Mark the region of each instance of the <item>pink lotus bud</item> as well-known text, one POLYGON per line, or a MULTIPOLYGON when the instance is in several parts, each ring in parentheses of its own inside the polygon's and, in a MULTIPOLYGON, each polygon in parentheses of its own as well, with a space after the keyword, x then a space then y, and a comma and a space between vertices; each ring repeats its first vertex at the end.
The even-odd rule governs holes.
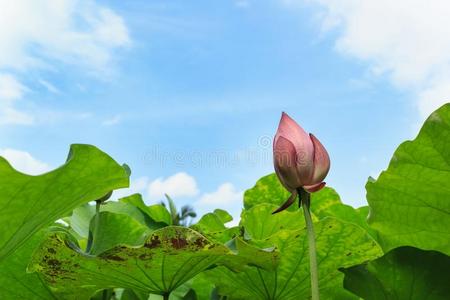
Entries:
POLYGON ((302 188, 309 192, 314 192, 322 189, 325 185, 324 179, 329 171, 330 165, 330 160, 327 151, 315 136, 307 133, 291 118, 287 114, 283 112, 276 135, 275 136, 273 145, 274 161, 274 165, 277 176, 284 187, 293 193, 295 193, 297 189, 302 188))

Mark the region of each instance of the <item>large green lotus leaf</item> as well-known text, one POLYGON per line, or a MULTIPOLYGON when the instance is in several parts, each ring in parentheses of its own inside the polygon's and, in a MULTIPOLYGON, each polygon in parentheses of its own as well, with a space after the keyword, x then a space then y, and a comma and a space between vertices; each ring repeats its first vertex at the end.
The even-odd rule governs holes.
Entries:
MULTIPOLYGON (((375 236, 375 232, 369 228, 366 220, 368 215, 362 210, 356 209, 348 205, 343 204, 339 196, 333 188, 326 187, 319 191, 311 194, 311 210, 314 218, 320 219, 331 216, 339 219, 359 225, 368 231, 371 235, 375 236)), ((244 206, 247 211, 256 205, 261 204, 271 204, 275 206, 274 210, 287 200, 290 194, 280 183, 275 173, 273 173, 259 179, 254 187, 246 191, 244 195, 244 206)), ((295 202, 287 211, 295 212, 299 209, 295 202)), ((277 215, 287 215, 284 211, 277 215)))
POLYGON ((92 245, 90 250, 90 254, 97 255, 120 245, 122 246, 137 247, 144 244, 145 240, 153 230, 144 225, 129 215, 112 213, 107 211, 101 211, 98 215, 91 219, 92 245))
POLYGON ((51 288, 60 298, 76 298, 82 289, 97 290, 117 287, 133 289, 137 292, 159 294, 164 294, 172 291, 199 273, 213 265, 230 252, 226 247, 213 243, 198 233, 188 228, 174 226, 170 226, 155 231, 146 240, 143 246, 137 247, 119 246, 95 256, 86 255, 72 248, 66 238, 60 235, 51 235, 34 254, 28 270, 40 273, 51 288))
MULTIPOLYGON (((273 173, 259 179, 256 183, 254 187, 245 191, 244 196, 244 208, 249 209, 255 205, 263 203, 267 203, 274 204, 277 206, 279 206, 285 202, 289 198, 290 194, 281 184, 278 179, 275 173, 273 173)), ((289 209, 291 210, 295 209, 295 204, 289 209)))
POLYGON ((333 188, 326 187, 319 191, 311 194, 311 210, 316 217, 320 219, 331 216, 360 226, 370 233, 372 237, 376 237, 376 234, 374 230, 370 228, 367 222, 368 208, 364 207, 356 209, 351 206, 342 203, 339 195, 333 188))
MULTIPOLYGON (((281 253, 279 263, 275 271, 266 270, 249 266, 242 272, 233 272, 225 267, 220 267, 207 271, 206 275, 214 281, 221 295, 225 295, 232 299, 276 299, 283 300, 310 299, 310 283, 308 249, 308 243, 305 229, 294 231, 282 230, 263 243, 265 245, 270 241, 281 253)), ((317 239, 317 256, 318 260, 320 293, 324 299, 335 299, 344 292, 342 284, 343 274, 337 270, 342 267, 348 267, 381 256, 382 252, 377 243, 359 226, 333 218, 326 218, 315 224, 317 239)))
POLYGON ((28 263, 32 256, 33 252, 40 244, 45 236, 42 231, 37 233, 25 242, 24 246, 19 249, 9 256, 0 262, 0 299, 15 299, 40 300, 57 299, 56 297, 43 282, 40 275, 36 273, 32 274, 28 274, 26 271, 28 263))
MULTIPOLYGON (((253 266, 267 270, 273 271, 276 267, 279 261, 279 253, 273 249, 261 249, 244 241, 240 237, 236 237, 227 243, 228 248, 232 250, 232 254, 226 255, 216 264, 220 266, 226 266, 228 270, 232 270, 234 272, 239 272, 244 271, 247 266, 253 266)), ((217 295, 214 295, 215 287, 214 282, 211 281, 208 274, 200 273, 190 281, 190 286, 196 297, 191 299, 219 299, 217 295)), ((184 298, 188 300, 192 298, 184 298)))
POLYGON ((396 150, 387 170, 383 172, 375 182, 369 181, 366 185, 368 202, 370 207, 369 222, 370 226, 378 232, 380 243, 385 251, 401 246, 412 246, 426 250, 435 250, 450 255, 450 118, 450 104, 446 104, 432 114, 426 121, 415 140, 405 142, 396 150))
POLYGON ((274 215, 271 214, 277 207, 276 205, 265 203, 267 204, 260 204, 253 206, 250 209, 242 211, 240 225, 245 229, 246 237, 252 239, 261 240, 266 239, 277 233, 281 230, 297 230, 305 227, 305 223, 303 214, 301 210, 297 210, 292 212, 288 211, 284 211, 274 215))
POLYGON ((367 300, 399 300, 403 299, 420 300, 424 299, 435 300, 448 299, 450 294, 450 257, 436 251, 426 251, 411 247, 406 246, 397 248, 389 252, 382 257, 368 263, 348 268, 343 270, 345 274, 344 286, 349 290, 361 297, 367 300))
POLYGON ((37 176, 26 175, 15 170, 5 159, 0 157, 0 260, 10 254, 41 228, 62 217, 69 214, 74 208, 82 204, 102 197, 112 190, 128 186, 129 176, 125 168, 119 165, 109 156, 93 146, 85 145, 72 145, 67 161, 63 166, 51 172, 37 176))

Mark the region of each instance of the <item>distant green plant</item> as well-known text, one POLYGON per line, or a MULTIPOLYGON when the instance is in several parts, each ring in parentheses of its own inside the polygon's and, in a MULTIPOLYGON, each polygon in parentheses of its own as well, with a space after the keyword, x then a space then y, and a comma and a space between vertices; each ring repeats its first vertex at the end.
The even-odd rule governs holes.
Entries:
MULTIPOLYGON (((189 226, 191 223, 192 219, 194 219, 197 215, 192 206, 186 205, 185 205, 181 207, 181 211, 179 213, 178 211, 175 204, 173 200, 169 195, 165 194, 165 196, 167 200, 172 221, 172 225, 183 226, 189 226)), ((160 201, 162 206, 166 207, 166 203, 164 201, 160 201)))

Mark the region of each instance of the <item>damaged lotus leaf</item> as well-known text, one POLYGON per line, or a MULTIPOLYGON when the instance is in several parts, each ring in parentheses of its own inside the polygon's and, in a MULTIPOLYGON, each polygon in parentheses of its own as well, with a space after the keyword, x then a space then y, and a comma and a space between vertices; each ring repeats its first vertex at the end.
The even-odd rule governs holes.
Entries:
POLYGON ((342 270, 345 274, 344 287, 364 299, 369 300, 396 300, 400 299, 421 300, 425 299, 434 300, 447 299, 450 294, 450 257, 436 251, 426 251, 411 247, 399 247, 389 252, 382 257, 368 263, 352 267, 342 270))
POLYGON ((450 186, 450 104, 446 104, 433 113, 425 123, 415 140, 402 143, 395 152, 387 170, 383 172, 375 182, 369 181, 366 186, 367 192, 367 198, 370 208, 369 225, 378 232, 378 239, 385 252, 401 246, 411 246, 426 250, 435 250, 450 255, 450 186))
MULTIPOLYGON (((310 289, 309 266, 306 230, 282 230, 273 235, 268 239, 254 243, 264 247, 274 245, 280 253, 279 265, 273 270, 268 270, 247 266, 243 272, 234 272, 225 267, 220 267, 206 271, 206 275, 215 283, 220 295, 226 295, 233 299, 248 299, 287 300, 308 299, 311 294, 310 289)), ((317 236, 317 252, 321 293, 324 299, 333 299, 338 295, 345 293, 342 283, 343 279, 343 274, 339 272, 337 268, 358 264, 382 255, 382 251, 375 241, 361 227, 332 218, 327 218, 315 224, 317 236)))
POLYGON ((155 231, 146 240, 144 246, 136 247, 119 246, 95 256, 86 255, 70 247, 65 237, 61 235, 50 235, 34 255, 28 270, 32 272, 39 272, 57 296, 66 299, 74 299, 83 290, 95 291, 97 290, 116 287, 132 289, 137 292, 149 293, 163 295, 169 293, 199 273, 212 266, 230 252, 226 247, 213 243, 198 233, 188 228, 174 226, 170 226, 155 231))
POLYGON ((109 156, 93 146, 76 144, 71 146, 70 152, 67 161, 63 166, 48 173, 37 176, 26 175, 15 170, 5 159, 0 157, 0 229, 0 260, 10 254, 40 229, 56 220, 69 214, 73 209, 82 204, 102 197, 112 190, 128 186, 129 176, 126 169, 118 164, 109 156))
POLYGON ((41 275, 37 273, 30 274, 26 272, 27 266, 32 256, 33 252, 40 244, 45 236, 44 231, 40 231, 27 240, 23 247, 22 247, 0 262, 0 284, 1 288, 0 295, 0 299, 15 299, 38 300, 42 300, 57 299, 55 295, 48 288, 42 280, 41 275))

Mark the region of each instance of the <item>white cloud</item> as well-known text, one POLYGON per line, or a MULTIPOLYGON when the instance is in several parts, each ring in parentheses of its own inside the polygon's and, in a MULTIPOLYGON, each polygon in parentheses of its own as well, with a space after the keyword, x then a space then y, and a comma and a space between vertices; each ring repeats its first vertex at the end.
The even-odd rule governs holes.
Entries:
POLYGON ((28 174, 32 175, 36 175, 47 172, 51 169, 49 165, 33 157, 30 153, 23 151, 12 149, 7 148, 5 149, 0 149, 0 156, 6 158, 13 167, 19 171, 28 174))
POLYGON ((216 191, 209 193, 204 193, 196 203, 196 205, 215 207, 227 207, 234 206, 237 204, 242 202, 243 192, 241 191, 237 191, 233 184, 229 183, 224 183, 218 187, 216 191))
POLYGON ((155 180, 150 183, 148 189, 148 193, 151 199, 154 200, 163 198, 165 193, 172 197, 191 197, 196 196, 199 192, 195 178, 183 172, 180 172, 166 178, 159 178, 155 180))
POLYGON ((229 212, 233 216, 233 220, 227 225, 234 226, 239 223, 241 210, 243 203, 243 192, 236 189, 233 184, 229 183, 223 183, 214 191, 209 193, 205 193, 201 196, 199 200, 194 203, 195 210, 202 214, 212 211, 217 208, 223 209, 229 212))
MULTIPOLYGON (((29 70, 61 71, 60 68, 69 66, 77 68, 103 79, 112 73, 114 64, 114 53, 117 48, 126 47, 131 44, 127 28, 122 18, 109 8, 99 5, 95 1, 71 0, 54 1, 50 0, 0 0, 0 71, 10 73, 0 75, 0 124, 33 124, 33 116, 18 109, 15 101, 22 98, 25 88, 17 78, 25 77, 29 70)), ((59 93, 58 89, 47 81, 41 79, 36 81, 53 93, 59 93)))
POLYGON ((98 71, 107 68, 112 60, 112 53, 115 47, 129 46, 130 42, 127 29, 122 18, 110 9, 99 5, 92 1, 68 0, 55 1, 49 0, 17 0, 13 2, 6 0, 0 0, 0 67, 6 67, 16 69, 25 69, 29 67, 50 67, 52 61, 56 60, 81 66, 98 71))
POLYGON ((32 116, 26 113, 18 111, 14 106, 15 102, 23 97, 23 93, 28 89, 23 85, 13 76, 9 74, 0 73, 0 125, 13 124, 27 125, 32 124, 34 120, 32 116))
POLYGON ((172 197, 192 197, 198 195, 199 192, 195 178, 183 172, 180 172, 166 178, 158 178, 152 181, 146 176, 131 180, 129 188, 117 190, 114 194, 114 198, 116 199, 136 193, 140 193, 143 197, 146 203, 151 203, 165 198, 164 194, 168 194, 172 197))
POLYGON ((5 102, 10 102, 21 98, 25 89, 25 87, 13 76, 9 74, 0 74, 0 101, 5 102))
POLYGON ((341 53, 355 57, 369 63, 374 74, 388 74, 396 86, 417 96, 417 106, 422 116, 426 116, 439 106, 450 100, 450 27, 447 19, 450 14, 450 3, 446 1, 432 0, 402 0, 392 1, 388 0, 370 1, 348 0, 311 0, 319 4, 323 8, 320 18, 323 29, 338 28, 339 32, 336 47, 341 53))
POLYGON ((34 123, 34 117, 29 114, 25 112, 22 112, 12 107, 7 107, 5 108, 0 108, 0 125, 9 125, 13 124, 18 125, 30 125, 34 123))

